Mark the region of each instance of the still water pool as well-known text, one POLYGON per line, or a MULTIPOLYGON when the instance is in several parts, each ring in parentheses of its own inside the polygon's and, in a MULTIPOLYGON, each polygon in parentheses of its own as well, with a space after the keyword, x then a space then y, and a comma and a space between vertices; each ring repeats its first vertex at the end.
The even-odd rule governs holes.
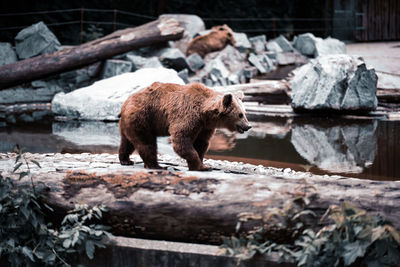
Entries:
MULTIPOLYGON (((342 119, 338 117, 323 118, 319 117, 264 117, 252 117, 252 130, 244 134, 236 134, 225 131, 218 131, 212 139, 207 157, 232 161, 238 161, 260 165, 282 168, 289 168, 300 171, 306 170, 318 174, 338 174, 346 176, 378 180, 400 180, 400 121, 342 119)), ((10 152, 16 143, 27 149, 25 151, 43 153, 50 152, 73 153, 89 152, 94 153, 117 153, 119 144, 118 123, 84 122, 68 121, 70 122, 54 122, 50 125, 34 126, 25 125, 0 128, 0 152, 10 152)), ((174 153, 168 139, 163 137, 158 139, 159 153, 174 153)))

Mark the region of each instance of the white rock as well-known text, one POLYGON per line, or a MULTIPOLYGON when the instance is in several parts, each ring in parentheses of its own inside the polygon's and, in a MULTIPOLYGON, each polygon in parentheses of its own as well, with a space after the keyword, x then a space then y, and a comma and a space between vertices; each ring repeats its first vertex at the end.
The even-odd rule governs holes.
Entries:
POLYGON ((329 37, 325 39, 317 38, 316 39, 314 55, 315 57, 327 55, 344 54, 346 53, 346 47, 344 43, 337 39, 336 39, 329 37))
POLYGON ((60 115, 76 119, 87 120, 118 120, 118 115, 124 101, 132 94, 150 85, 155 82, 165 82, 181 84, 183 85, 184 83, 174 70, 162 68, 144 68, 132 73, 126 73, 103 80, 97 82, 90 86, 79 89, 67 94, 60 93, 55 96, 52 102, 52 110, 56 115, 60 115))

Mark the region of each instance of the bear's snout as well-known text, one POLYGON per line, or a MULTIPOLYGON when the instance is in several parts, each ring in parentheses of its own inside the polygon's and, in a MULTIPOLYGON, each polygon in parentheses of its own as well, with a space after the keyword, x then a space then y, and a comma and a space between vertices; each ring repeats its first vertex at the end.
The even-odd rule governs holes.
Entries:
POLYGON ((252 126, 248 124, 244 124, 246 125, 237 125, 237 131, 240 133, 245 133, 243 132, 247 131, 252 128, 252 126))

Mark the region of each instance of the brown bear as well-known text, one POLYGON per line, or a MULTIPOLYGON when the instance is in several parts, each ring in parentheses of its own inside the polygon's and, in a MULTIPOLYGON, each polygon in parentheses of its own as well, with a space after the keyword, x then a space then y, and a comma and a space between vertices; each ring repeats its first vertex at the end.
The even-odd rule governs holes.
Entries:
POLYGON ((161 169, 157 161, 157 148, 156 137, 171 135, 174 151, 187 161, 189 170, 210 170, 202 162, 209 145, 209 141, 216 128, 226 128, 231 131, 236 131, 243 133, 251 128, 245 114, 245 110, 241 100, 243 96, 242 92, 233 94, 217 92, 210 89, 199 83, 184 85, 157 82, 133 94, 126 100, 121 109, 119 127, 121 138, 119 153, 119 160, 122 165, 133 165, 129 157, 136 148, 143 161, 145 168, 161 169))
POLYGON ((188 55, 196 53, 203 57, 207 54, 214 51, 222 50, 227 44, 235 45, 236 42, 232 30, 225 24, 221 26, 216 26, 212 27, 211 32, 205 35, 195 37, 188 45, 186 55, 188 55))

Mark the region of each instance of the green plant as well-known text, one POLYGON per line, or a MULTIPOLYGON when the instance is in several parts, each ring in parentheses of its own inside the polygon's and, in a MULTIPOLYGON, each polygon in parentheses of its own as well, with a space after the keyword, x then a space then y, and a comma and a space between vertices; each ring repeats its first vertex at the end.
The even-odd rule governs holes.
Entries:
MULTIPOLYGON (((223 244, 219 247, 226 251, 227 255, 238 257, 239 262, 250 259, 257 254, 268 254, 272 252, 277 252, 280 257, 280 261, 285 261, 292 262, 295 256, 294 251, 291 250, 293 242, 309 225, 309 217, 315 217, 315 212, 305 209, 310 202, 309 198, 303 194, 298 195, 286 201, 282 209, 276 209, 263 218, 245 213, 239 214, 239 225, 247 220, 262 219, 268 223, 251 231, 245 236, 241 236, 237 237, 233 236, 229 238, 223 237, 223 244)), ((239 231, 239 226, 235 227, 239 231)))
POLYGON ((221 248, 225 250, 227 255, 232 255, 237 257, 239 261, 249 259, 258 254, 268 254, 274 252, 278 253, 281 261, 296 262, 298 266, 312 267, 319 266, 327 267, 332 266, 392 266, 400 262, 400 233, 387 221, 383 220, 380 214, 374 217, 368 216, 364 210, 359 209, 345 201, 340 207, 334 206, 329 208, 320 221, 329 216, 333 223, 322 228, 316 234, 304 220, 299 221, 300 218, 305 218, 310 215, 315 216, 311 211, 285 208, 275 213, 281 216, 280 221, 293 221, 289 223, 284 223, 269 221, 269 225, 264 225, 244 237, 237 237, 223 238, 223 244, 221 248), (268 238, 267 234, 276 226, 281 227, 287 227, 286 231, 293 235, 295 242, 277 242, 268 238), (296 235, 301 231, 300 235, 296 235))
POLYGON ((295 243, 295 247, 298 251, 294 255, 299 266, 350 266, 353 264, 356 266, 389 266, 400 263, 400 235, 396 229, 388 222, 383 220, 380 215, 374 217, 366 215, 366 211, 359 209, 349 203, 343 202, 340 207, 334 206, 327 210, 334 223, 323 228, 316 233, 310 229, 304 231, 302 235, 295 243))
POLYGON ((7 260, 11 266, 57 266, 62 265, 67 266, 75 261, 79 254, 85 252, 89 258, 93 258, 94 247, 104 247, 103 239, 110 235, 104 226, 95 224, 94 221, 101 218, 102 214, 106 210, 104 206, 90 208, 85 205, 76 206, 64 219, 58 230, 50 221, 47 214, 54 210, 42 202, 41 188, 35 187, 29 165, 32 162, 40 167, 40 163, 27 159, 23 151, 16 148, 17 156, 13 172, 21 179, 26 176, 30 178, 30 183, 26 184, 20 183, 16 184, 14 180, 0 173, 0 259, 3 261, 7 260), (17 172, 24 162, 27 167, 25 171, 17 172))

